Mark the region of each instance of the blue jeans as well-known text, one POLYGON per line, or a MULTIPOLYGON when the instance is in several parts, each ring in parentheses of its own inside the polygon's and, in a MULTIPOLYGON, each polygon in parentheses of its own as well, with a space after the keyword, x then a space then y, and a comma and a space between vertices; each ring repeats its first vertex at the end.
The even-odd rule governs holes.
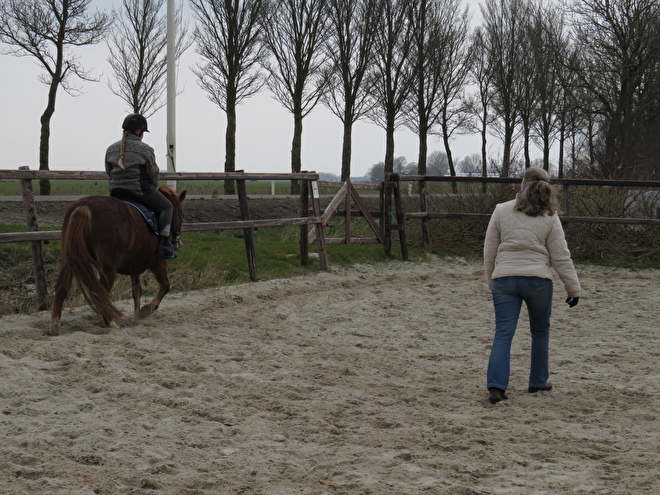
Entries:
POLYGON ((541 388, 546 385, 549 375, 548 367, 549 351, 550 318, 552 306, 553 287, 552 280, 535 277, 512 276, 494 279, 492 292, 496 321, 495 332, 487 372, 487 388, 495 387, 506 391, 508 385, 510 372, 510 353, 512 341, 515 333, 523 300, 528 310, 532 342, 531 347, 531 362, 529 380, 529 387, 541 388))

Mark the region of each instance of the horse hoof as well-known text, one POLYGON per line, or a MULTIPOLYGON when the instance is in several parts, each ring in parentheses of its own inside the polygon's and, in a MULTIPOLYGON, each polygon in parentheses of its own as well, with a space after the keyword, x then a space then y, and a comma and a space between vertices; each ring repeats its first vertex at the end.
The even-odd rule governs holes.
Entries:
POLYGON ((52 323, 52 321, 50 325, 48 328, 44 329, 44 334, 48 336, 58 336, 60 332, 60 327, 59 323, 52 323))
POLYGON ((119 328, 117 324, 113 321, 110 321, 106 323, 106 326, 109 328, 119 328))
POLYGON ((139 314, 139 318, 143 319, 151 315, 154 311, 154 310, 151 305, 145 305, 140 309, 139 314))

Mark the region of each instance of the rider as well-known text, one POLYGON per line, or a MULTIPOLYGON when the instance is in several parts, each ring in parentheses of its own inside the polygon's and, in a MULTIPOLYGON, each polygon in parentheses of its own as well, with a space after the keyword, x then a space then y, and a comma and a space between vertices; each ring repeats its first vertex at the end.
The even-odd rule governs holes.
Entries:
POLYGON ((110 178, 109 183, 110 195, 123 200, 134 200, 146 205, 157 213, 160 232, 160 238, 158 252, 161 258, 174 258, 174 250, 169 240, 172 219, 173 207, 171 203, 158 189, 159 169, 156 163, 154 151, 150 146, 142 142, 144 133, 149 132, 146 118, 139 114, 129 114, 124 120, 122 125, 123 131, 122 139, 110 145, 106 151, 105 160, 106 171, 110 178))

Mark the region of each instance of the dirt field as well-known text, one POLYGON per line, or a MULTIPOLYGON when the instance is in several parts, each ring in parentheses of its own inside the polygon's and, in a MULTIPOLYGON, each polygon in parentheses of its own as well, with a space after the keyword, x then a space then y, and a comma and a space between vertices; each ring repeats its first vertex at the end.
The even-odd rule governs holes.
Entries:
MULTIPOLYGON (((578 307, 568 310, 560 284, 556 284, 551 349, 552 393, 526 394, 529 339, 524 318, 514 342, 509 400, 493 406, 486 401, 485 372, 493 326, 491 303, 481 266, 458 260, 432 260, 416 264, 402 262, 167 296, 158 312, 142 322, 120 319, 121 328, 107 332, 87 307, 64 309, 61 337, 43 337, 49 314, 28 314, 0 318, 0 493, 7 495, 214 494, 314 495, 343 494, 403 495, 408 494, 660 494, 660 353, 658 343, 660 292, 660 272, 577 266, 585 292, 578 307)), ((130 301, 121 301, 120 307, 130 315, 130 301)))

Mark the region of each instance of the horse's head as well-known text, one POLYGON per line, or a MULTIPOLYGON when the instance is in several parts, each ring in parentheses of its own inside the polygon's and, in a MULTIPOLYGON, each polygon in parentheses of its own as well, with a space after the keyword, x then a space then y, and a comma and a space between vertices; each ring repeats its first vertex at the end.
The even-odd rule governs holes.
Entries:
POLYGON ((172 240, 175 249, 179 249, 182 245, 181 240, 181 231, 183 220, 183 213, 182 204, 186 196, 186 190, 185 190, 178 194, 171 188, 166 185, 161 185, 158 189, 162 194, 166 196, 173 206, 173 210, 171 230, 172 240))

